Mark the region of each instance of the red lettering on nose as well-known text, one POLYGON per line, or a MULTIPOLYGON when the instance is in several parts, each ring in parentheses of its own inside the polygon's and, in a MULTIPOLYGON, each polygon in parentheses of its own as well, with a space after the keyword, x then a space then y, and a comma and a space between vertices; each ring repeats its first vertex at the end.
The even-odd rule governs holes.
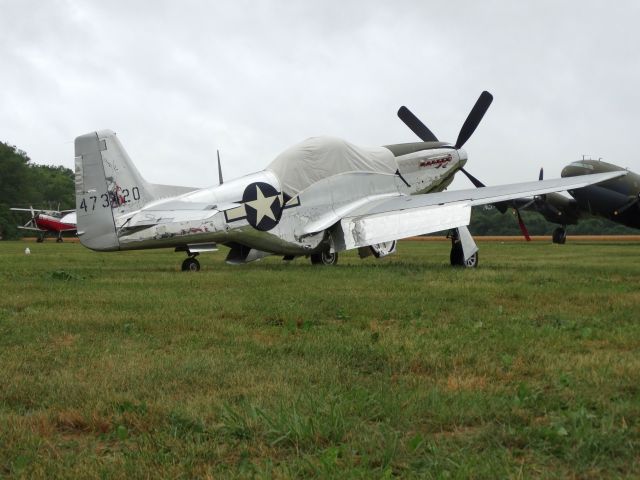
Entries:
POLYGON ((435 168, 439 168, 446 167, 446 163, 447 165, 452 159, 451 155, 447 155, 446 157, 442 158, 438 158, 430 160, 424 160, 419 163, 419 167, 424 167, 435 166, 435 168))

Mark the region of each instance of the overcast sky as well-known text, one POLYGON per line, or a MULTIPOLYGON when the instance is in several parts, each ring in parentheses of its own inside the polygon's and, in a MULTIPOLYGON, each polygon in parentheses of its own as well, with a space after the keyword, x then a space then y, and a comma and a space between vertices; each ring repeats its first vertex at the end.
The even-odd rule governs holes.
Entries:
MULTIPOLYGON (((278 1, 150 1, 0 0, 0 140, 20 147, 37 163, 73 166, 73 138, 96 129, 113 129, 144 176, 152 182, 202 186, 217 184, 215 150, 220 149, 227 179, 259 170, 289 146, 311 136, 334 135, 365 147, 418 140, 395 115, 400 105, 408 105, 441 140, 455 142, 460 127, 481 90, 489 90, 495 101, 465 148, 469 155, 468 170, 490 185, 536 179, 541 166, 547 178, 558 177, 562 166, 587 154, 640 172, 640 93, 640 2, 636 0, 596 1, 278 1)), ((454 188, 471 187, 463 176, 455 181, 454 188)))

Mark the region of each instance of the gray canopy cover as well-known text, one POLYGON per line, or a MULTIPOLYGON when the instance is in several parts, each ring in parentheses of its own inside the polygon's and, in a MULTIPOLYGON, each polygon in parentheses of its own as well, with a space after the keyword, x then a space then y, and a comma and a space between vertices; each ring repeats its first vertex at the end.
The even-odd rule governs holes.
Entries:
POLYGON ((366 148, 358 147, 339 138, 322 136, 309 138, 289 148, 276 157, 266 168, 277 175, 281 183, 282 191, 292 197, 319 180, 342 173, 351 172, 371 172, 391 174, 395 174, 398 168, 395 158, 391 151, 383 147, 366 148))

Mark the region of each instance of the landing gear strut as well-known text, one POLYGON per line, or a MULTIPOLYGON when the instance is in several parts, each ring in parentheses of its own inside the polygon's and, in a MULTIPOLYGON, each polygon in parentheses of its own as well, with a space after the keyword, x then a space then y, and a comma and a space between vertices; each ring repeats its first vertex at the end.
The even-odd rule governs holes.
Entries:
POLYGON ((197 253, 191 255, 183 261, 181 269, 184 271, 196 272, 200 270, 200 264, 199 262, 195 257, 199 254, 197 253))
POLYGON ((56 242, 58 243, 62 243, 63 241, 62 234, 61 231, 58 235, 57 239, 56 237, 56 242))
POLYGON ((468 268, 476 268, 478 264, 478 253, 477 249, 469 258, 465 259, 463 243, 460 235, 458 229, 454 229, 449 232, 448 237, 451 239, 452 245, 450 253, 450 264, 453 266, 458 266, 468 268))
POLYGON ((556 244, 565 244, 566 240, 566 227, 562 226, 564 227, 559 227, 554 230, 552 236, 552 242, 556 244))

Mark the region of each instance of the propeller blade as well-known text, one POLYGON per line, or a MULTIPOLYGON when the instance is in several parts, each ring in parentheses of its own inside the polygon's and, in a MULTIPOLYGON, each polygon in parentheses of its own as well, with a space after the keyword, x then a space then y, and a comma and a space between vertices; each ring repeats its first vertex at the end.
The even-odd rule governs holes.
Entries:
POLYGON ((554 214, 557 216, 562 216, 562 211, 560 210, 554 205, 550 202, 546 201, 546 194, 542 197, 545 197, 541 200, 544 202, 544 206, 554 214))
POLYGON ((456 149, 461 148, 473 134, 489 107, 493 101, 493 97, 488 91, 483 91, 479 97, 464 123, 459 133, 455 146, 456 149))
POLYGON ((640 198, 637 197, 632 200, 624 205, 620 208, 615 211, 614 214, 616 216, 622 213, 633 206, 638 204, 640 200, 640 198))
POLYGON ((223 178, 219 150, 217 150, 217 162, 219 178, 219 185, 222 185, 223 183, 223 178))
POLYGON ((485 187, 485 184, 484 184, 476 178, 473 176, 463 168, 458 169, 473 183, 476 188, 480 188, 485 187))
POLYGON ((437 142, 438 140, 436 136, 405 106, 401 106, 397 113, 398 117, 422 140, 425 142, 437 142))
MULTIPOLYGON (((486 186, 485 184, 476 178, 463 168, 458 169, 473 183, 476 188, 481 188, 486 186)), ((494 204, 493 204, 503 215, 507 211, 508 207, 508 202, 499 202, 494 204)))
POLYGON ((542 181, 544 177, 543 170, 543 169, 541 166, 539 173, 539 181, 542 181))
POLYGON ((528 231, 524 223, 520 214, 519 209, 516 208, 514 209, 517 215, 519 226, 524 237, 525 237, 526 241, 531 241, 528 231))

